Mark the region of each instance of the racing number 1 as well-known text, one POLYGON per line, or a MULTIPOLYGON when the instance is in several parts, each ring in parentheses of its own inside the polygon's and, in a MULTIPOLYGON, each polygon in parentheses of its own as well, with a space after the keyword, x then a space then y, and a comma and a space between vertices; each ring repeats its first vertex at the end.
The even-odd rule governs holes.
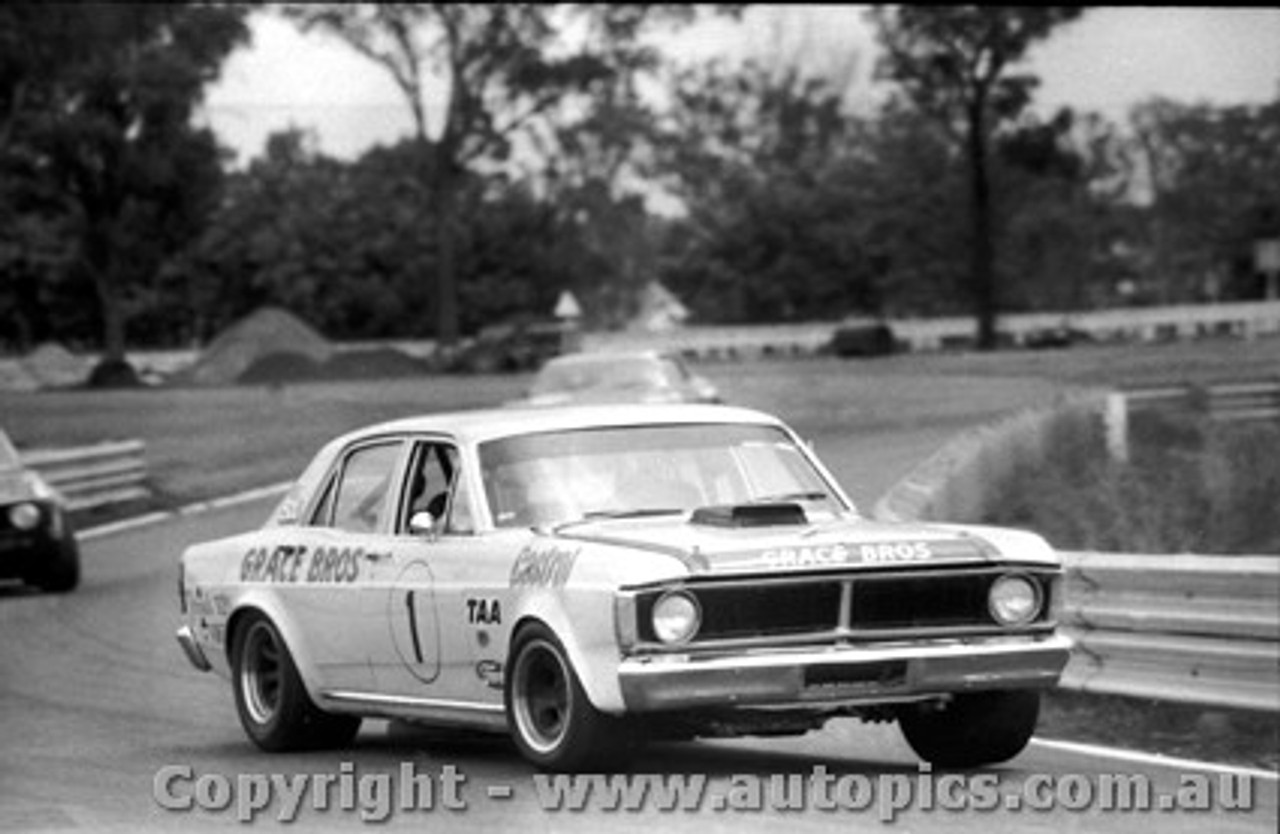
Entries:
POLYGON ((424 561, 413 561, 404 567, 396 579, 387 600, 385 610, 389 620, 397 659, 404 669, 421 683, 433 683, 440 673, 440 640, 432 573, 424 561))
POLYGON ((417 591, 409 590, 406 594, 406 605, 408 612, 409 626, 413 650, 415 658, 417 664, 421 665, 424 661, 418 627, 417 614, 414 603, 414 598, 417 591))

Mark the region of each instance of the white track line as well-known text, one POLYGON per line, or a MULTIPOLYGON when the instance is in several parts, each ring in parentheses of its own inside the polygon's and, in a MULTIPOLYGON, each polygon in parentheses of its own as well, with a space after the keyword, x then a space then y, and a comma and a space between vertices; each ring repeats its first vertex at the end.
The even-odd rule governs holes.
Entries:
POLYGON ((178 517, 186 517, 270 497, 285 492, 294 482, 289 481, 252 489, 231 495, 185 505, 174 510, 153 512, 139 516, 90 528, 77 532, 77 539, 88 540, 106 537, 130 530, 155 524, 178 517))
POLYGON ((1227 765, 1164 755, 1082 743, 1037 738, 1031 739, 1031 744, 1048 749, 1074 753, 1095 757, 1173 768, 1185 771, 1197 771, 1245 775, 1266 780, 1280 782, 1280 773, 1255 768, 1227 765))

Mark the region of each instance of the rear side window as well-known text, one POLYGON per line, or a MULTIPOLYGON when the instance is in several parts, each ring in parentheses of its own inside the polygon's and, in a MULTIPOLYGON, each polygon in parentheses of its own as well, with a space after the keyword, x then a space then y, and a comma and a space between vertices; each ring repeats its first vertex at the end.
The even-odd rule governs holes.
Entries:
POLYGON ((313 524, 324 525, 327 518, 331 518, 330 526, 353 533, 372 533, 383 529, 385 517, 391 504, 388 500, 394 480, 402 444, 397 441, 360 447, 347 455, 338 479, 328 486, 313 518, 313 524))

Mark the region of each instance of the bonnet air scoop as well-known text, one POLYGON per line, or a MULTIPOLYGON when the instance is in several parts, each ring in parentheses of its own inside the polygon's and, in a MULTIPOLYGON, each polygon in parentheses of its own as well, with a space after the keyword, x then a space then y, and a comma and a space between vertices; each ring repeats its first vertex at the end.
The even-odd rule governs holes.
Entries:
POLYGON ((761 504, 726 505, 697 508, 690 517, 690 523, 699 525, 726 528, 748 528, 805 525, 809 522, 802 507, 795 503, 769 503, 761 504))

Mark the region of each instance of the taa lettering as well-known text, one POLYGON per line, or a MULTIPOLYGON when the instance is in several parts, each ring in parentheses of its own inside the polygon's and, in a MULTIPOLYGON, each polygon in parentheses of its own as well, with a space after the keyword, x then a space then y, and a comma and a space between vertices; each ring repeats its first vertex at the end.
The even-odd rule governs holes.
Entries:
POLYGON ((501 624, 501 614, 500 601, 496 599, 472 599, 466 599, 468 622, 472 624, 501 624))

